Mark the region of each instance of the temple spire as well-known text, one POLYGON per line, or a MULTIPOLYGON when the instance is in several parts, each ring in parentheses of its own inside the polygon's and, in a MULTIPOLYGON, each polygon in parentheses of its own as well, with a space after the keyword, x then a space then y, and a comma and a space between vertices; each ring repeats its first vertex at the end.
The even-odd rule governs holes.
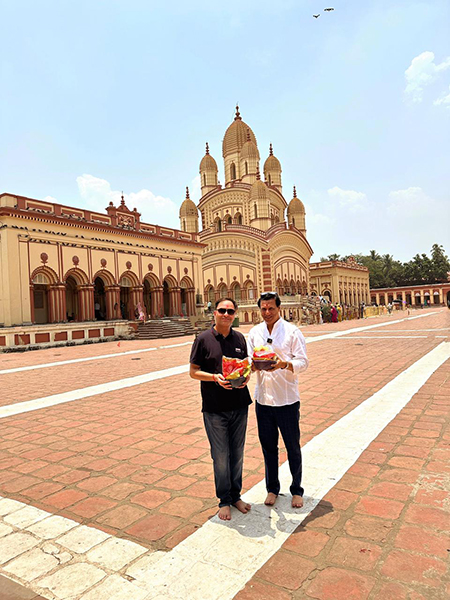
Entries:
POLYGON ((260 175, 259 164, 257 167, 256 175, 256 179, 259 180, 261 179, 260 175))
POLYGON ((269 155, 272 156, 273 156, 273 150, 272 143, 270 143, 269 150, 269 155))
POLYGON ((236 113, 234 121, 235 120, 242 120, 240 115, 238 103, 236 106, 236 113))
POLYGON ((121 206, 124 206, 125 205, 124 194, 122 190, 121 201, 121 206))
POLYGON ((247 141, 251 141, 250 130, 251 129, 247 128, 247 141))
POLYGON ((294 184, 293 189, 293 197, 296 198, 297 198, 296 187, 294 184))
POLYGON ((209 155, 209 145, 207 141, 206 144, 206 155, 209 155))
POLYGON ((190 199, 189 193, 189 189, 186 185, 186 199, 190 199))

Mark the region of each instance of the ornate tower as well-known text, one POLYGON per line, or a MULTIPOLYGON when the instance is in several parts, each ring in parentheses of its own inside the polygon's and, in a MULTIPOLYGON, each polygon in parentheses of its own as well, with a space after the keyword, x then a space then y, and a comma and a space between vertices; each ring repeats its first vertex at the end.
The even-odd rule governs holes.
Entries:
POLYGON ((256 144, 251 140, 250 131, 251 130, 247 129, 247 139, 242 147, 240 155, 240 169, 242 182, 251 184, 256 181, 256 174, 259 168, 260 155, 256 144))
POLYGON ((210 190, 215 188, 218 184, 218 175, 217 177, 218 170, 217 165, 215 160, 209 153, 209 146, 206 142, 206 152, 200 163, 200 170, 201 188, 202 196, 209 192, 210 190))
POLYGON ((190 188, 186 187, 186 198, 181 205, 179 213, 180 221, 180 229, 187 232, 194 233, 198 233, 199 228, 198 225, 198 210, 194 202, 190 199, 189 194, 189 189, 190 188))
POLYGON ((256 179, 251 188, 250 192, 249 203, 250 225, 264 231, 270 228, 271 224, 270 215, 270 205, 267 187, 265 183, 260 178, 260 173, 258 168, 256 175, 256 179))
POLYGON ((270 144, 269 151, 269 155, 264 164, 264 173, 265 179, 268 184, 277 188, 282 193, 281 172, 282 172, 281 165, 278 159, 274 156, 273 151, 272 144, 270 144))
POLYGON ((222 147, 224 161, 225 175, 225 186, 229 187, 233 181, 240 180, 244 174, 241 170, 241 150, 247 140, 247 129, 249 132, 251 141, 257 146, 256 138, 250 127, 243 121, 240 115, 238 106, 236 106, 236 114, 234 120, 225 132, 222 147))
POLYGON ((296 189, 294 185, 293 192, 293 197, 288 206, 287 213, 288 221, 288 225, 293 226, 297 229, 301 231, 305 236, 306 234, 305 208, 301 200, 297 198, 296 189))

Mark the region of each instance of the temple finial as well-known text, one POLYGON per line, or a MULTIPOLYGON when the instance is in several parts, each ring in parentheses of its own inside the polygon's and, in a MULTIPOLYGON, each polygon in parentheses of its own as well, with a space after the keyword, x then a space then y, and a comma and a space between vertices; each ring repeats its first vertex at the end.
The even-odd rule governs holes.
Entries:
POLYGON ((236 113, 234 121, 235 120, 241 120, 241 118, 239 110, 239 106, 240 105, 236 104, 236 113))
POLYGON ((270 143, 269 150, 269 155, 272 156, 273 156, 273 150, 272 143, 270 143))
POLYGON ((121 205, 124 206, 125 204, 123 191, 122 190, 121 201, 121 205))
POLYGON ((206 155, 209 155, 209 145, 207 141, 206 144, 206 155))
POLYGON ((186 185, 186 199, 190 199, 189 193, 189 189, 186 185))
POLYGON ((256 175, 256 179, 259 180, 261 179, 260 175, 259 164, 257 167, 256 175))
POLYGON ((296 198, 297 198, 296 187, 294 184, 293 189, 293 197, 296 198))

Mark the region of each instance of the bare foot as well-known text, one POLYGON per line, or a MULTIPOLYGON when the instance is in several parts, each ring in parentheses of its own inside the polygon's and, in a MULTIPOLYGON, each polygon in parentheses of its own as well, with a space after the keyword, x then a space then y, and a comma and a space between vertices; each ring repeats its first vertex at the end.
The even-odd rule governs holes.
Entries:
POLYGON ((245 514, 249 512, 251 508, 251 505, 247 503, 246 503, 242 500, 238 500, 233 506, 235 507, 241 512, 245 514))
POLYGON ((222 506, 224 507, 220 507, 218 513, 219 519, 224 520, 224 521, 231 520, 231 511, 230 506, 222 506))
POLYGON ((264 504, 268 506, 272 506, 275 504, 277 497, 277 495, 273 493, 269 492, 264 503, 264 504))
POLYGON ((298 495, 293 495, 292 498, 292 507, 295 508, 299 508, 303 507, 303 497, 298 495))

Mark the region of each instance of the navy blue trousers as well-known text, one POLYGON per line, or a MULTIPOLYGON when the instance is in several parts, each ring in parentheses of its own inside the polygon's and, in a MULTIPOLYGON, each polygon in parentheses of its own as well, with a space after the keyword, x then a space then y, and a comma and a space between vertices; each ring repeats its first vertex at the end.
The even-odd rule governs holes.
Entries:
POLYGON ((243 457, 248 414, 248 405, 241 409, 219 413, 204 412, 203 417, 207 436, 209 440, 213 462, 216 494, 219 499, 219 507, 234 505, 240 498, 242 483, 243 457))
POLYGON ((287 451, 289 465, 292 476, 292 483, 290 487, 291 494, 303 496, 304 490, 301 486, 302 472, 302 458, 300 444, 299 411, 300 402, 283 406, 266 406, 256 402, 256 412, 259 438, 263 452, 265 464, 265 475, 267 491, 278 495, 280 491, 280 484, 278 475, 279 461, 279 451, 278 446, 279 433, 280 431, 287 451))

